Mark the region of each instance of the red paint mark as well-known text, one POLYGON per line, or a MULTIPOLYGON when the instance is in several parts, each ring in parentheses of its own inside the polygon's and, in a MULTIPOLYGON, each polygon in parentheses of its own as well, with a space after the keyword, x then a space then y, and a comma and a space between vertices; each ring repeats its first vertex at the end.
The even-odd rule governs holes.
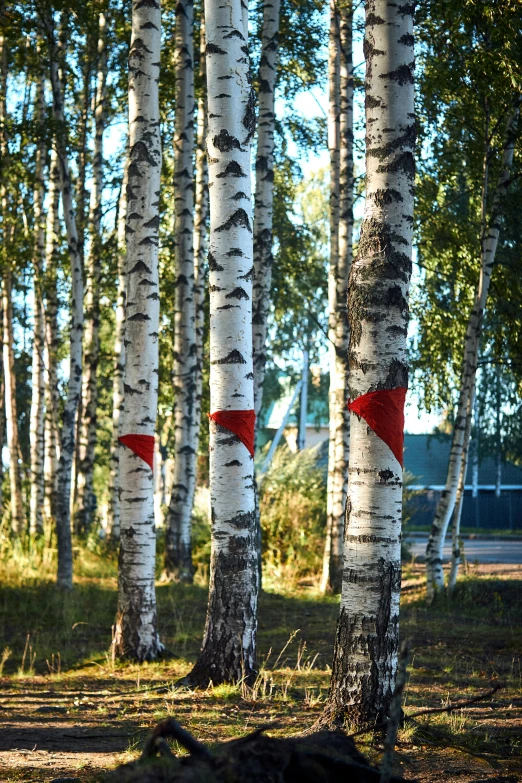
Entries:
POLYGON ((155 440, 154 436, 135 434, 130 434, 119 437, 119 441, 130 449, 139 457, 153 469, 154 459, 154 452, 155 440))
POLYGON ((390 390, 381 390, 367 393, 348 403, 348 408, 366 421, 368 425, 376 434, 382 440, 387 444, 402 467, 403 463, 404 428, 404 406, 407 389, 403 386, 390 390))
POLYGON ((254 453, 255 421, 255 410, 228 410, 226 411, 217 411, 208 415, 210 419, 237 435, 253 457, 254 453))

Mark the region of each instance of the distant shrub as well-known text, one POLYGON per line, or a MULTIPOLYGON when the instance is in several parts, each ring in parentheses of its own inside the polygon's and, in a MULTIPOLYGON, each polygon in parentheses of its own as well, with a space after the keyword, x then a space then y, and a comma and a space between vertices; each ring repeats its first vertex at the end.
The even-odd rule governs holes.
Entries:
POLYGON ((326 523, 326 477, 324 469, 318 466, 316 449, 307 449, 294 454, 286 447, 278 449, 261 485, 259 497, 263 540, 263 563, 267 585, 290 586, 303 579, 317 578, 321 569, 326 523))

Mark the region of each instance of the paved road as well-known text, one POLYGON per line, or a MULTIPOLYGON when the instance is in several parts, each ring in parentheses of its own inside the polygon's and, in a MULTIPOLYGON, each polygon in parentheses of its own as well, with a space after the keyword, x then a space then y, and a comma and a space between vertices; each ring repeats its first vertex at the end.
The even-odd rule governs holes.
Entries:
MULTIPOLYGON (((522 541, 512 541, 504 539, 488 540, 480 540, 466 539, 463 541, 465 557, 472 562, 476 561, 483 563, 522 564, 522 541)), ((416 556, 424 556, 426 547, 427 537, 411 539, 411 552, 416 556)), ((444 548, 444 560, 447 561, 451 560, 451 541, 444 548)))

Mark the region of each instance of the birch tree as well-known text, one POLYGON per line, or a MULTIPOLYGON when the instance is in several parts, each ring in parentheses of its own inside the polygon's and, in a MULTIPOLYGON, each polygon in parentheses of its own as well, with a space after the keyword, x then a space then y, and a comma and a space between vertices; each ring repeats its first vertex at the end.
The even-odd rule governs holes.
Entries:
POLYGON ((386 716, 393 692, 397 664, 401 567, 400 550, 402 498, 402 454, 405 388, 408 380, 407 350, 408 294, 411 269, 415 129, 414 102, 413 7, 392 5, 383 0, 374 0, 366 5, 365 51, 366 67, 366 199, 358 252, 351 270, 348 297, 350 336, 349 358, 350 380, 350 460, 342 594, 335 644, 331 684, 323 721, 329 723, 367 724, 386 716))
POLYGON ((253 461, 253 416, 254 400, 252 354, 252 289, 253 257, 250 170, 250 147, 255 123, 248 57, 248 11, 239 0, 234 0, 226 6, 207 0, 205 7, 207 43, 208 125, 207 147, 209 158, 210 218, 209 270, 210 276, 210 389, 211 401, 210 442, 210 478, 212 541, 209 600, 202 649, 194 668, 187 679, 189 683, 205 687, 211 682, 250 680, 255 672, 258 577, 257 571, 253 461))
POLYGON ((3 361, 5 415, 9 464, 11 526, 14 534, 21 535, 25 530, 25 516, 23 503, 19 459, 20 451, 16 397, 16 379, 14 365, 14 343, 12 293, 12 262, 9 252, 13 236, 13 228, 7 190, 7 175, 9 164, 9 152, 7 130, 7 84, 8 62, 7 43, 4 35, 0 33, 0 154, 1 162, 0 203, 2 223, 2 240, 3 246, 1 291, 2 295, 3 335, 2 345, 3 361))
POLYGON ((193 158, 194 148, 194 75, 193 52, 193 0, 180 0, 176 7, 175 55, 176 102, 174 148, 174 193, 175 213, 174 236, 175 264, 174 359, 173 375, 174 395, 174 474, 167 523, 165 562, 167 571, 181 581, 191 583, 193 576, 191 549, 191 519, 196 479, 196 402, 197 384, 196 305, 194 287, 194 194, 193 190, 194 176, 193 158))
POLYGON ((31 468, 29 529, 32 535, 41 533, 43 529, 45 421, 45 363, 44 350, 45 340, 42 284, 45 266, 45 222, 44 205, 45 187, 43 178, 46 153, 46 145, 43 127, 45 112, 45 74, 41 68, 37 85, 35 104, 35 121, 39 135, 36 151, 33 204, 34 216, 33 275, 33 316, 34 322, 32 360, 32 391, 30 421, 30 452, 31 468))
POLYGON ((58 414, 60 398, 57 375, 57 357, 59 345, 57 281, 58 261, 58 251, 60 239, 59 203, 60 197, 60 174, 58 158, 55 146, 53 146, 50 157, 49 170, 45 247, 45 272, 43 282, 45 307, 44 314, 45 345, 44 350, 45 376, 45 413, 44 436, 45 449, 44 458, 44 515, 47 520, 55 519, 59 454, 58 414))
POLYGON ((486 144, 484 159, 481 253, 481 264, 478 284, 466 331, 460 388, 455 419, 446 484, 438 504, 426 551, 427 600, 432 601, 437 591, 444 588, 444 574, 442 564, 442 552, 448 525, 455 506, 463 453, 467 449, 466 434, 466 414, 475 384, 481 329, 493 270, 500 231, 502 203, 509 185, 519 116, 520 96, 517 96, 507 121, 504 139, 501 171, 494 194, 491 212, 487 215, 488 180, 491 157, 488 125, 486 121, 486 144))
POLYGON ((275 125, 276 120, 275 107, 275 98, 277 75, 280 14, 281 0, 271 0, 263 3, 263 13, 260 66, 259 71, 259 110, 256 159, 256 174, 254 206, 254 264, 253 303, 254 397, 256 417, 259 416, 262 404, 266 359, 266 347, 273 260, 273 213, 274 179, 275 125))
POLYGON ((117 238, 117 272, 118 282, 115 321, 114 367, 113 376, 112 407, 112 432, 110 462, 110 475, 109 528, 111 537, 117 540, 120 536, 119 464, 119 438, 121 434, 121 424, 124 402, 124 386, 123 382, 125 362, 125 307, 126 285, 125 275, 126 261, 126 240, 125 233, 127 213, 128 153, 127 148, 120 195, 118 203, 117 238))
POLYGON ((60 588, 72 589, 72 571, 73 567, 70 517, 71 473, 76 441, 77 414, 81 390, 82 363, 83 313, 83 277, 81 259, 78 247, 78 239, 75 214, 72 196, 72 189, 67 146, 66 132, 67 126, 64 115, 63 92, 59 70, 58 55, 54 34, 54 21, 51 13, 45 17, 45 27, 48 38, 50 54, 50 70, 53 104, 53 118, 58 130, 56 137, 56 146, 60 172, 60 184, 64 218, 66 229, 71 271, 71 314, 69 348, 69 374, 67 386, 67 395, 63 413, 60 440, 60 456, 58 472, 58 485, 56 505, 56 524, 58 551, 58 568, 57 581, 60 588))
POLYGON ((330 423, 327 500, 327 533, 321 586, 323 591, 328 587, 337 594, 342 589, 342 561, 345 507, 348 481, 349 415, 346 405, 348 398, 348 344, 349 336, 346 294, 352 258, 353 208, 353 74, 352 51, 352 4, 345 1, 338 4, 332 2, 330 12, 330 41, 329 64, 330 94, 330 158, 331 162, 330 209, 329 330, 330 352, 330 391, 329 395, 330 423))
POLYGON ((92 524, 95 507, 95 499, 93 487, 93 477, 96 440, 98 388, 97 383, 100 343, 99 331, 100 325, 100 298, 102 242, 101 227, 103 179, 103 136, 105 124, 105 113, 104 108, 107 71, 106 30, 106 19, 103 11, 99 16, 97 79, 96 91, 94 99, 94 121, 95 125, 92 182, 91 186, 88 225, 90 240, 90 247, 85 271, 86 276, 84 348, 82 390, 82 417, 79 431, 75 528, 77 532, 86 532, 92 524))
POLYGON ((153 461, 158 392, 159 280, 158 273, 158 244, 161 153, 158 89, 161 41, 161 8, 158 0, 132 0, 132 28, 129 58, 129 155, 126 222, 126 269, 127 273, 124 392, 120 442, 120 548, 118 590, 118 609, 114 643, 117 654, 142 661, 156 658, 163 651, 156 625, 155 569, 156 539, 154 515, 153 461))

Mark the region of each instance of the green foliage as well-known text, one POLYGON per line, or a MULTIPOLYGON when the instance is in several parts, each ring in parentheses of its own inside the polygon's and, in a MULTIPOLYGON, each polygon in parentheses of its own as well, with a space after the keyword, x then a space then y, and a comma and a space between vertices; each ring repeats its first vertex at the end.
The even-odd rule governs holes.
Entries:
POLYGON ((263 559, 267 585, 283 584, 289 587, 303 579, 317 577, 321 568, 326 521, 326 480, 324 470, 318 467, 316 450, 309 448, 293 455, 286 446, 277 451, 261 486, 259 498, 261 513, 263 540, 263 559))

